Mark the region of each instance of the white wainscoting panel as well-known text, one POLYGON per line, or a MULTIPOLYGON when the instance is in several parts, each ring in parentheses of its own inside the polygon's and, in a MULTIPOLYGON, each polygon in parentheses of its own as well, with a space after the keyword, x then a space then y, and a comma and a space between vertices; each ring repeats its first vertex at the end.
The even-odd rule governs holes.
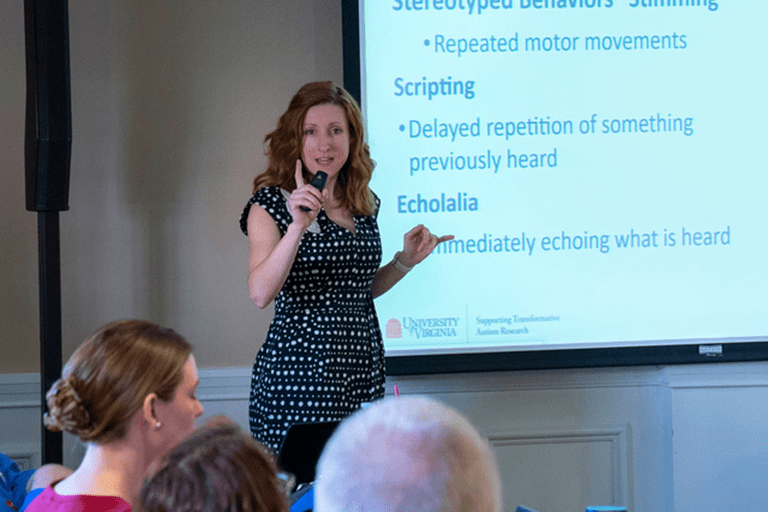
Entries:
POLYGON ((768 510, 768 363, 755 363, 699 365, 669 368, 669 379, 671 388, 674 431, 674 499, 676 512, 703 512, 723 510, 768 510))
POLYGON ((602 504, 627 503, 627 425, 600 428, 563 430, 485 433, 496 452, 499 466, 505 485, 504 493, 508 502, 514 498, 519 505, 536 503, 540 510, 585 510, 589 504, 602 504))
MULTIPOLYGON (((521 503, 542 512, 584 512, 586 505, 625 505, 630 512, 705 512, 721 509, 762 510, 768 499, 768 362, 666 367, 638 367, 389 377, 386 384, 389 395, 397 384, 401 394, 427 394, 461 411, 487 437, 496 451, 504 485, 505 510, 512 511, 521 503)), ((0 450, 13 456, 23 469, 40 465, 40 391, 38 374, 0 374, 0 450)), ((227 414, 248 430, 248 402, 251 366, 232 368, 200 368, 198 395, 206 410, 199 423, 216 414, 227 414)), ((71 467, 79 465, 84 445, 65 434, 64 462, 71 467)))
POLYGON ((40 407, 41 394, 39 374, 9 374, 0 376, 0 452, 4 453, 13 459, 21 470, 39 467, 42 458, 40 443, 41 432, 40 407))
POLYGON ((14 444, 0 443, 0 452, 6 455, 15 461, 20 471, 23 471, 39 467, 41 463, 41 455, 40 443, 20 443, 14 444))
POLYGON ((196 395, 204 407, 204 414, 198 422, 199 424, 206 419, 216 415, 225 415, 236 421, 245 431, 249 433, 248 410, 250 387, 251 368, 205 368, 198 371, 200 382, 196 395))
POLYGON ((636 512, 672 512, 672 432, 669 389, 666 373, 659 367, 562 370, 394 377, 388 378, 388 390, 397 384, 400 394, 427 394, 461 411, 494 446, 502 474, 505 510, 513 511, 520 503, 541 512, 583 512, 587 505, 622 505, 636 512))

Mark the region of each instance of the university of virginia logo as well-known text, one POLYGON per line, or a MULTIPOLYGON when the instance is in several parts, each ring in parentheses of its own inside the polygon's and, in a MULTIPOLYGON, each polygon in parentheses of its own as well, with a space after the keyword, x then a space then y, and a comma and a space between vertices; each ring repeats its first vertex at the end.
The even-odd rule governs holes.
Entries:
POLYGON ((460 318, 446 318, 418 319, 407 317, 401 322, 396 319, 389 320, 386 325, 386 338, 402 338, 404 327, 410 336, 418 338, 427 337, 457 337, 456 329, 460 318))
POLYGON ((386 338, 402 338, 402 327, 400 322, 396 319, 392 319, 387 322, 386 327, 386 338))

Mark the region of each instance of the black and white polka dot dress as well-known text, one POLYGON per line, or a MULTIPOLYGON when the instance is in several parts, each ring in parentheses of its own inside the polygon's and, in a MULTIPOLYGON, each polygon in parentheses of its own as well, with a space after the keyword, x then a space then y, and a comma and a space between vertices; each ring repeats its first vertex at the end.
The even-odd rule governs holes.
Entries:
MULTIPOLYGON (((290 424, 341 419, 360 408, 361 404, 382 397, 384 393, 384 352, 382 338, 371 295, 372 282, 381 262, 381 240, 375 216, 354 216, 356 235, 334 223, 321 211, 313 225, 303 235, 296 258, 284 285, 275 300, 275 312, 266 340, 256 356, 252 377, 249 413, 251 432, 259 440, 277 451, 290 424)), ((252 204, 258 204, 272 216, 283 236, 292 218, 287 207, 286 198, 279 187, 265 187, 256 192, 244 210, 240 226, 247 235, 247 218, 252 204)))

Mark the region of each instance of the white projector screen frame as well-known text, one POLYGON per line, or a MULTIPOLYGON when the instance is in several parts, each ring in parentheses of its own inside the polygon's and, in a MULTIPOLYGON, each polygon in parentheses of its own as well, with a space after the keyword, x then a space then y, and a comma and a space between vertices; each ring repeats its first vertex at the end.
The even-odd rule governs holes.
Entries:
POLYGON ((345 87, 360 101, 376 168, 371 186, 382 202, 379 218, 385 262, 402 246, 402 234, 421 222, 435 232, 457 236, 375 303, 385 342, 388 374, 760 360, 768 360, 768 266, 764 265, 768 244, 767 170, 760 148, 766 136, 768 73, 764 64, 768 40, 761 35, 768 3, 697 0, 342 0, 345 87))

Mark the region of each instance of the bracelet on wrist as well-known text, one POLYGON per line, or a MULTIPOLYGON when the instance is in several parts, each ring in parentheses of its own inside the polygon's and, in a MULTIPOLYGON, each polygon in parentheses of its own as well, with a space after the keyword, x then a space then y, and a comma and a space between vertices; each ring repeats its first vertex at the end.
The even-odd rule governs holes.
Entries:
POLYGON ((396 253, 393 260, 394 266, 396 269, 404 274, 406 274, 414 268, 411 266, 407 266, 400 262, 399 258, 400 252, 399 252, 397 253, 396 253))

